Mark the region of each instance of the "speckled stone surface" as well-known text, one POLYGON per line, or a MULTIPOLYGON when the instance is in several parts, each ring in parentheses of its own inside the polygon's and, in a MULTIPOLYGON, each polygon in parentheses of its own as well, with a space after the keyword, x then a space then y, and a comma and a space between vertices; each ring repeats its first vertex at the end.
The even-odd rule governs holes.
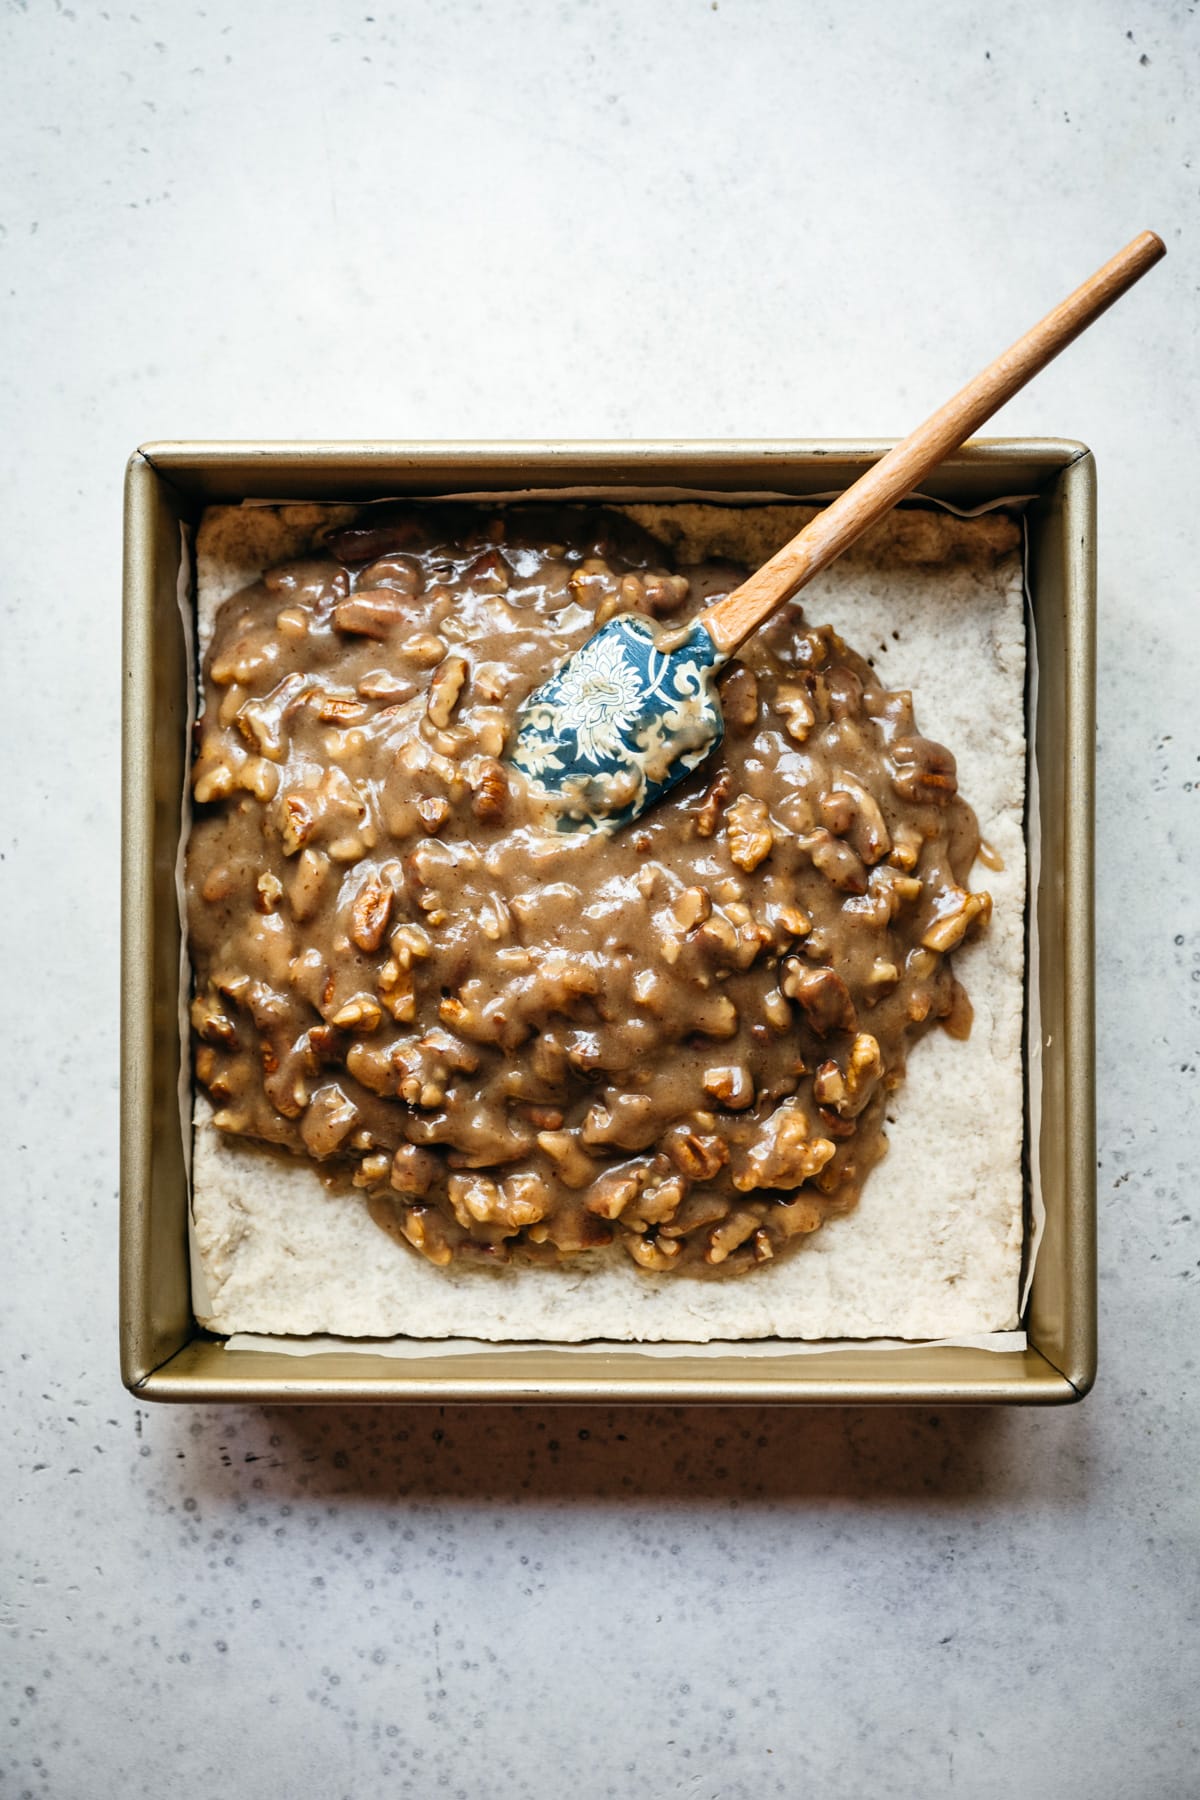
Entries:
POLYGON ((5 1120, 0 1790, 7 1797, 518 1796, 1054 1796, 1183 1800, 1197 1791, 1196 1143, 1200 1057, 1200 743, 1196 731, 1200 24, 1192 3, 792 4, 785 0, 503 6, 255 0, 102 8, 27 0, 0 21, 4 363, 0 897, 6 944, 0 1086, 5 1120), (147 1410, 115 1375, 119 485, 126 453, 149 436, 847 435, 897 432, 1143 224, 1167 237, 1170 261, 1002 416, 998 429, 1084 438, 1098 453, 1101 490, 1099 1077, 1102 1370, 1087 1403, 1055 1413, 147 1410))

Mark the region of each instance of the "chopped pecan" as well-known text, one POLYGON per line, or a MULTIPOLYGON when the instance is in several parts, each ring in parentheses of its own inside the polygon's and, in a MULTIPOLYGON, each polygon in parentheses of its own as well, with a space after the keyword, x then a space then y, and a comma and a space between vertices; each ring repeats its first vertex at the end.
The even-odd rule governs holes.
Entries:
POLYGON ((624 1149, 634 1150, 645 1148, 658 1134, 660 1123, 649 1095, 627 1092, 611 1094, 604 1105, 597 1104, 589 1109, 581 1129, 581 1140, 590 1147, 614 1145, 624 1149))
POLYGON ((430 721, 435 727, 444 728, 448 725, 457 703, 466 678, 467 666, 466 659, 454 652, 440 662, 432 679, 427 700, 427 714, 430 721))
POLYGON ((621 1240, 623 1246, 632 1259, 643 1269, 650 1272, 661 1272, 671 1267, 681 1250, 680 1241, 660 1234, 653 1238, 632 1233, 622 1233, 621 1240))
POLYGON ((730 1209, 729 1203, 724 1196, 714 1190, 692 1189, 681 1202, 670 1221, 661 1227, 660 1236, 666 1238, 680 1238, 703 1229, 725 1217, 730 1209))
POLYGON ((373 874, 362 884, 353 902, 351 912, 351 939, 366 954, 378 950, 385 932, 393 903, 393 892, 390 885, 373 874))
POLYGON ((382 1018, 381 1008, 375 997, 361 992, 346 1000, 330 1018, 329 1023, 336 1028, 370 1033, 378 1027, 382 1018))
POLYGON ((844 980, 834 969, 822 966, 808 966, 795 957, 785 960, 781 984, 783 993, 800 1004, 813 1030, 822 1037, 835 1030, 854 1031, 858 1025, 852 998, 844 980))
POLYGON ((435 1209, 427 1207, 405 1207, 400 1227, 405 1238, 433 1264, 444 1267, 452 1260, 453 1251, 447 1236, 446 1223, 435 1209))
POLYGON ((655 616, 662 616, 678 611, 689 594, 689 583, 686 576, 651 572, 642 577, 643 594, 646 611, 655 616))
POLYGON ((235 722, 244 739, 264 757, 276 762, 283 760, 287 749, 285 721, 291 710, 309 688, 311 678, 294 672, 285 678, 267 695, 245 701, 235 713, 235 722))
POLYGON ((284 854, 290 856, 298 853, 307 842, 315 826, 315 814, 309 802, 302 794, 292 792, 281 797, 279 808, 279 830, 284 854))
POLYGON ((696 829, 699 836, 705 838, 711 837, 716 831, 724 804, 731 787, 731 775, 727 769, 721 769, 712 780, 702 797, 696 816, 696 829))
POLYGON ((738 866, 748 872, 754 870, 771 852, 775 839, 766 802, 742 793, 726 811, 726 826, 730 858, 738 866))
POLYGON ((770 1026, 777 1032, 787 1031, 791 1028, 793 1016, 790 1008, 781 991, 777 988, 771 990, 764 996, 762 1004, 764 1014, 770 1026))
POLYGON ((735 1004, 724 994, 711 992, 696 996, 691 1020, 692 1030, 699 1035, 723 1039, 735 1036, 739 1026, 739 1017, 735 1004))
POLYGON ((822 1222, 823 1214, 819 1205, 806 1197, 797 1196, 791 1200, 776 1204, 766 1216, 766 1229, 784 1239, 795 1235, 808 1234, 818 1229, 822 1222))
POLYGON ((921 943, 926 949, 941 953, 951 950, 961 942, 972 925, 978 922, 984 925, 991 916, 992 902, 990 894, 985 891, 971 893, 957 887, 949 890, 945 896, 939 896, 938 910, 934 919, 922 936, 921 943))
POLYGON ((309 702, 322 722, 340 725, 354 724, 366 717, 368 710, 362 699, 353 693, 345 692, 324 691, 313 695, 309 702))
POLYGON ((739 941, 738 930, 725 912, 719 912, 704 919, 695 932, 696 942, 707 952, 720 961, 732 964, 737 960, 739 941))
MULTIPOLYGON (((587 557, 572 571, 567 584, 571 596, 578 604, 599 609, 607 599, 616 599, 621 589, 620 579, 615 577, 607 561, 600 557, 587 557)), ((612 617, 617 609, 614 605, 608 609, 607 617, 612 617)), ((605 618, 598 621, 604 624, 605 618)))
POLYGON ((508 590, 512 570, 502 552, 494 546, 476 558, 464 571, 464 580, 476 591, 482 593, 502 593, 508 590))
POLYGON ((713 1067, 705 1071, 702 1082, 704 1092, 724 1107, 731 1110, 744 1110, 753 1103, 755 1096, 754 1083, 747 1069, 742 1065, 713 1067))
POLYGON ((372 591, 383 588, 409 595, 420 593, 423 583, 420 563, 415 557, 394 553, 380 558, 362 570, 359 579, 359 591, 367 590, 372 591))
POLYGON ((754 1260, 760 1262, 772 1259, 774 1255, 774 1249, 770 1235, 765 1228, 760 1228, 755 1232, 752 1241, 754 1260))
POLYGON ((759 708, 758 682, 754 672, 743 663, 733 662, 719 683, 719 693, 723 717, 727 728, 741 735, 749 733, 757 723, 759 708))
POLYGON ((304 557, 281 563, 267 570, 262 577, 263 584, 269 592, 287 595, 294 602, 305 601, 314 606, 348 594, 350 584, 347 572, 340 564, 327 557, 304 557))
POLYGON ((288 607, 280 610, 276 615, 276 629, 285 636, 292 639, 303 639, 308 635, 309 627, 308 615, 300 608, 288 607))
POLYGON ((413 1022, 416 1012, 416 997, 412 975, 408 968, 402 968, 395 958, 389 958, 380 968, 377 978, 377 985, 381 1003, 397 1022, 413 1022))
POLYGON ((333 610, 333 623, 341 632, 382 640, 400 625, 412 620, 412 607, 399 595, 390 589, 381 587, 376 589, 358 589, 352 596, 337 603, 333 610))
POLYGON ((844 1071, 836 1061, 828 1060, 819 1065, 814 1077, 814 1096, 822 1108, 830 1109, 839 1115, 853 1117, 862 1109, 883 1072, 880 1048, 876 1039, 868 1033, 858 1033, 853 1041, 844 1071))
POLYGON ((599 1165, 582 1147, 579 1136, 576 1132, 565 1130, 538 1132, 536 1142, 556 1166, 559 1178, 570 1188, 582 1188, 593 1182, 599 1171, 599 1165))
POLYGON ((847 837, 864 863, 872 865, 888 854, 892 847, 891 837, 878 802, 865 785, 842 769, 837 774, 830 789, 821 797, 820 810, 823 823, 834 834, 847 837))
POLYGON ((290 1119, 300 1118, 309 1102, 309 1092, 296 1060, 290 1057, 282 1066, 265 1045, 262 1056, 264 1071, 263 1090, 277 1112, 290 1119))
POLYGON ((774 909, 774 917, 781 931, 791 938, 805 938, 812 932, 812 918, 802 909, 792 904, 784 904, 774 909))
POLYGON ((672 1220, 687 1191, 688 1182, 681 1173, 672 1173, 662 1180, 650 1180, 642 1183, 636 1197, 622 1212, 623 1223, 635 1230, 643 1230, 648 1226, 656 1227, 672 1220))
POLYGON ((480 1067, 480 1053, 463 1041, 439 1026, 431 1028, 419 1039, 419 1047, 437 1057, 447 1068, 462 1073, 474 1073, 480 1067))
POLYGON ((429 958, 433 949, 433 943, 427 931, 418 924, 406 921, 394 927, 389 941, 392 953, 402 968, 409 969, 413 962, 429 958))
POLYGON ((889 992, 899 983, 900 971, 896 964, 888 958, 876 957, 866 978, 866 985, 869 1003, 873 1004, 885 992, 889 992))
POLYGON ((847 1090, 851 1102, 862 1102, 884 1073, 880 1045, 872 1034, 859 1032, 854 1039, 847 1064, 846 1075, 847 1090))
POLYGON ((889 865, 906 872, 915 869, 919 861, 924 839, 923 834, 916 826, 901 822, 896 824, 893 830, 893 847, 888 858, 889 865))
POLYGON ((320 1067, 339 1061, 345 1050, 346 1041, 342 1033, 330 1024, 314 1025, 298 1042, 304 1048, 304 1066, 315 1073, 320 1067))
POLYGON ((427 796, 417 802, 416 810, 426 831, 433 835, 437 834, 450 816, 450 805, 443 796, 427 796))
POLYGON ((507 1232, 515 1232, 544 1218, 551 1205, 551 1197, 543 1180, 534 1173, 513 1173, 500 1183, 481 1173, 451 1174, 448 1183, 449 1200, 458 1220, 469 1231, 471 1223, 497 1225, 507 1232))
POLYGON ((340 1148, 360 1117, 357 1109, 337 1084, 333 1083, 320 1088, 314 1095, 300 1123, 300 1135, 311 1154, 319 1159, 333 1154, 340 1148))
POLYGON ((589 1187, 585 1196, 584 1205, 590 1213, 610 1221, 616 1220, 624 1209, 638 1194, 640 1185, 637 1171, 626 1166, 608 1171, 597 1178, 589 1187))
POLYGON ((784 720, 787 733, 797 743, 805 743, 815 723, 815 715, 809 694, 805 686, 782 681, 777 688, 774 703, 775 709, 784 720))
POLYGON ((392 1187, 401 1194, 417 1197, 427 1196, 438 1182, 442 1173, 442 1163, 433 1151, 410 1143, 399 1145, 393 1155, 390 1178, 392 1187))
POLYGON ((279 770, 268 760, 261 757, 249 757, 239 767, 236 774, 236 785, 262 801, 270 799, 275 793, 279 779, 279 770))
POLYGON ((754 1212, 740 1210, 733 1213, 710 1232, 704 1260, 713 1266, 722 1264, 734 1249, 751 1237, 759 1227, 759 1215, 754 1212))
POLYGON ((685 1125, 676 1125, 663 1138, 663 1148, 679 1170, 691 1180, 702 1181, 711 1179, 729 1160, 729 1146, 720 1134, 699 1132, 685 1125))
POLYGON ((703 887, 692 887, 682 891, 675 901, 672 910, 677 921, 684 931, 688 931, 695 925, 707 919, 712 911, 711 899, 707 889, 703 887))
POLYGON ((741 1166, 734 1172, 733 1185, 742 1192, 758 1188, 794 1189, 817 1174, 835 1154, 834 1145, 826 1139, 812 1133, 807 1116, 795 1102, 784 1102, 764 1121, 757 1138, 748 1150, 741 1166))
POLYGON ((417 633, 404 640, 400 646, 400 653, 403 659, 421 668, 429 668, 438 666, 446 655, 446 645, 443 639, 435 634, 425 633, 417 633))
POLYGON ((300 853, 287 890, 288 903, 293 916, 298 921, 307 920, 316 912, 329 866, 328 858, 321 852, 306 847, 300 853))
POLYGON ((485 661, 474 665, 473 680, 475 690, 485 702, 499 702, 504 698, 509 689, 510 673, 503 663, 485 661))
POLYGON ((192 1026, 205 1042, 231 1049, 237 1048, 239 1042, 235 1025, 217 1003, 198 994, 191 1003, 190 1015, 192 1026))
POLYGON ((258 875, 255 886, 255 906, 258 911, 265 914, 275 910, 283 894, 283 885, 275 875, 269 871, 258 875))
POLYGON ((807 835, 803 842, 811 857, 814 866, 839 890, 856 895, 864 894, 868 887, 868 877, 862 860, 850 844, 832 835, 827 829, 820 828, 807 835))
POLYGON ((397 1094, 399 1077, 394 1057, 395 1046, 382 1045, 357 1037, 345 1051, 343 1057, 347 1070, 362 1087, 380 1096, 393 1097, 397 1094))
MULTIPOLYGON (((212 681, 219 686, 262 684, 261 678, 277 665, 280 654, 280 647, 275 634, 264 629, 256 630, 246 629, 211 660, 209 671, 212 681)), ((249 622, 243 617, 243 626, 249 622)))
POLYGON ((508 781, 503 767, 495 757, 484 757, 479 760, 472 774, 470 784, 473 796, 472 811, 481 822, 494 822, 502 818, 506 810, 509 794, 508 781))
POLYGON ((893 772, 891 778, 896 793, 905 800, 925 804, 945 804, 957 793, 956 762, 951 752, 941 745, 916 735, 894 739, 888 752, 893 772))
POLYGON ((385 669, 372 669, 361 677, 356 684, 356 693, 365 700, 378 700, 390 705, 395 705, 412 697, 416 690, 413 682, 403 679, 385 669))

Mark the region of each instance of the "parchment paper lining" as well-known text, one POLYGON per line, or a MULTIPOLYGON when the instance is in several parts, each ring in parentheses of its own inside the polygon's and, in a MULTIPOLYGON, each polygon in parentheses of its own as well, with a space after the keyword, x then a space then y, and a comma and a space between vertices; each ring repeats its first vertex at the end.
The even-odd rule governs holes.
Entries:
POLYGON ((808 1341, 775 1339, 712 1341, 706 1343, 601 1341, 574 1344, 516 1343, 461 1339, 346 1339, 331 1337, 300 1338, 238 1333, 225 1340, 225 1348, 232 1351, 248 1350, 300 1356, 351 1351, 413 1361, 482 1353, 563 1350, 577 1357, 608 1357, 630 1353, 661 1358, 728 1357, 734 1355, 756 1359, 830 1353, 842 1350, 893 1350, 940 1347, 971 1348, 1018 1355, 1028 1347, 1025 1331, 1013 1331, 934 1340, 869 1339, 808 1341))
MULTIPOLYGON (((1024 1314, 1046 1220, 1040 1166, 1042 1036, 1039 979, 1040 963, 1036 903, 1040 873, 1040 810, 1032 721, 1036 720, 1037 651, 1029 587, 1028 528, 1022 517, 1027 670, 1027 785, 1026 789, 1027 919, 1025 1073, 1030 1189, 1026 1258, 1018 1310, 1024 1314)), ((749 1358, 819 1354, 845 1349, 897 1350, 925 1347, 977 1348, 999 1353, 1020 1353, 1028 1344, 1024 1330, 931 1340, 864 1339, 810 1340, 752 1339, 702 1344, 612 1341, 578 1344, 554 1343, 553 1348, 580 1357, 633 1353, 648 1356, 727 1356, 733 1352, 749 1358)), ((592 500, 621 504, 667 501, 716 503, 737 507, 772 504, 806 505, 834 500, 840 490, 800 495, 766 491, 717 491, 689 488, 586 486, 494 492, 467 491, 417 497, 424 503, 505 503, 592 500)), ((191 817, 189 769, 185 769, 180 842, 176 860, 176 888, 181 922, 179 1107, 189 1191, 188 1232, 192 1290, 203 1312, 209 1305, 209 1294, 196 1244, 191 1201, 192 1097, 189 1009, 191 974, 186 945, 187 915, 183 865, 191 817)), ((299 1338, 241 1333, 224 1340, 226 1349, 299 1356, 333 1352, 382 1355, 410 1360, 497 1351, 497 1343, 464 1339, 354 1339, 328 1336, 299 1338)), ((187 656, 196 677, 188 685, 188 744, 192 739, 200 677, 195 660, 195 599, 188 528, 181 526, 181 560, 177 594, 187 656)), ((965 508, 917 491, 908 500, 968 519, 1000 510, 1022 513, 1034 494, 1010 495, 965 508)), ((245 499, 247 508, 306 503, 297 501, 245 499)), ((546 1344, 505 1343, 503 1350, 545 1350, 546 1344)), ((414 497, 400 495, 363 504, 382 505, 414 497)))
POLYGON ((1043 1033, 1040 1003, 1040 940, 1037 913, 1041 868, 1040 788, 1035 746, 1039 673, 1037 642, 1030 595, 1028 526, 1023 518, 1023 577, 1026 626, 1027 719, 1026 790, 1027 901, 1025 1041, 1025 1076, 1030 1209, 1019 1308, 1020 1317, 1026 1312, 1036 1260, 1044 1234, 1045 1212, 1040 1163, 1042 1104, 1043 1033))
POLYGON ((195 1238, 192 1208, 193 1095, 189 1008, 192 982, 187 940, 186 852, 192 821, 190 755, 197 705, 199 674, 196 653, 194 570, 191 537, 187 524, 180 522, 180 561, 176 589, 187 667, 191 676, 186 685, 186 754, 180 809, 180 836, 175 859, 175 886, 180 925, 178 1016, 180 1055, 177 1086, 184 1164, 188 1188, 188 1254, 194 1310, 205 1312, 211 1308, 211 1297, 195 1238))
MULTIPOLYGON (((734 491, 645 486, 618 490, 604 485, 507 490, 503 494, 487 491, 468 491, 431 495, 402 494, 361 502, 361 510, 409 501, 425 504, 452 503, 502 503, 598 501, 610 504, 687 502, 721 504, 738 507, 778 504, 801 506, 832 502, 844 489, 801 494, 745 490, 734 491)), ((961 518, 975 518, 997 510, 1020 511, 1037 496, 1029 492, 985 501, 974 507, 963 507, 915 490, 897 505, 933 506, 961 518)), ((246 498, 240 504, 245 509, 312 504, 311 499, 270 499, 246 498)))

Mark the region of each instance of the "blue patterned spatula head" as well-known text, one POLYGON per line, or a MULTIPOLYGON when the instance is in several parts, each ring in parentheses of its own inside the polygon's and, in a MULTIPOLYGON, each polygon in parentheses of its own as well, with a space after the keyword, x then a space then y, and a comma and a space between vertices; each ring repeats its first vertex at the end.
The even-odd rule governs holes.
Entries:
POLYGON ((520 707, 510 759, 545 805, 546 823, 561 831, 614 830, 632 821, 697 767, 721 741, 724 729, 714 676, 727 659, 701 624, 667 629, 638 614, 622 614, 607 622, 520 707))

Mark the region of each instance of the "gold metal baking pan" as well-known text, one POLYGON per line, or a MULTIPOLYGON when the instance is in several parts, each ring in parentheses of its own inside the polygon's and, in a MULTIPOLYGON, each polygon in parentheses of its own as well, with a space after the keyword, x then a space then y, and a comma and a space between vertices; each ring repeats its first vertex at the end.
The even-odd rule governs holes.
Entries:
POLYGON ((1031 593, 1039 679, 1029 731, 1040 777, 1039 986, 1043 1033, 1039 1162, 1047 1220, 1025 1320, 1029 1346, 1019 1354, 927 1345, 888 1351, 847 1343, 817 1355, 757 1354, 751 1342, 718 1357, 678 1350, 649 1357, 617 1344, 603 1357, 550 1345, 425 1358, 419 1365, 359 1352, 285 1356, 233 1351, 197 1327, 190 1309, 185 1180, 178 1112, 180 936, 174 880, 186 746, 186 652, 176 599, 181 560, 180 522, 196 523, 205 504, 253 498, 356 500, 391 495, 592 486, 616 496, 651 489, 806 496, 843 489, 890 446, 882 442, 418 443, 166 443, 146 445, 129 460, 125 491, 120 1332, 122 1379, 139 1396, 155 1400, 346 1402, 485 1400, 850 1403, 1069 1402, 1087 1393, 1095 1374, 1096 1335, 1092 861, 1093 835, 1095 480, 1092 454, 1074 441, 977 440, 946 463, 924 491, 967 507, 1014 495, 1035 495, 1028 507, 1031 593))

